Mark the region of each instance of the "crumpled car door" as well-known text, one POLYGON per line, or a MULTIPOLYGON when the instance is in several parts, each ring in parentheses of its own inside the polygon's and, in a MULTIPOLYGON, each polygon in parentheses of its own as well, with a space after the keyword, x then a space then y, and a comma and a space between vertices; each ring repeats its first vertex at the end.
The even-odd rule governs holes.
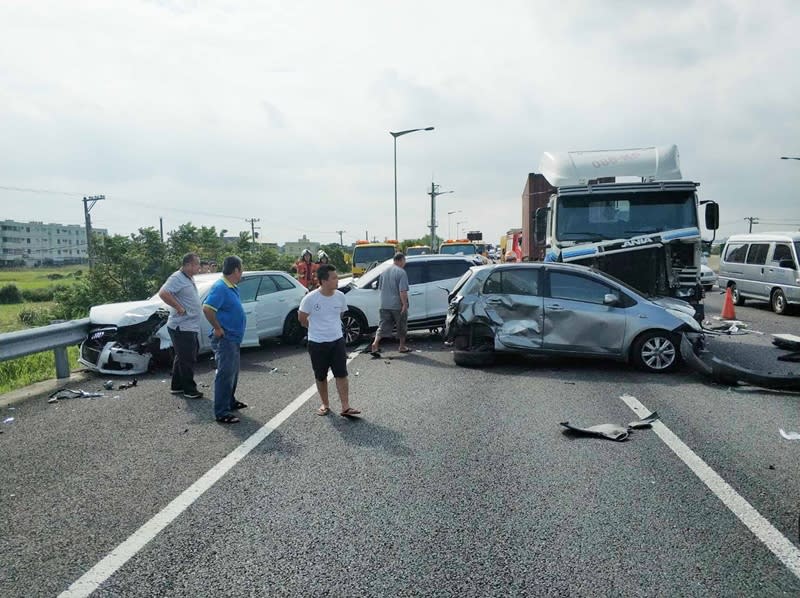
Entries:
POLYGON ((544 301, 544 314, 543 337, 545 350, 586 354, 617 355, 621 353, 629 310, 619 307, 602 304, 606 294, 618 293, 615 289, 598 280, 572 273, 549 271, 549 295, 544 301))
POLYGON ((495 348, 499 350, 508 349, 539 349, 542 345, 542 333, 543 299, 539 292, 540 267, 512 267, 499 269, 491 274, 484 284, 482 299, 484 310, 491 321, 495 336, 495 348))

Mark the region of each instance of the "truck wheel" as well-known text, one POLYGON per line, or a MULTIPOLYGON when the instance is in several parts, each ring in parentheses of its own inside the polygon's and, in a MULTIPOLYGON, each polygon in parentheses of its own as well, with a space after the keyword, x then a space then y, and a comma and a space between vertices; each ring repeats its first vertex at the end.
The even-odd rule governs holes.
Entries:
POLYGON ((738 306, 743 306, 745 303, 745 299, 741 296, 735 283, 732 283, 729 288, 731 288, 732 296, 734 304, 738 306))
POLYGON ((298 318, 298 310, 293 310, 288 314, 284 323, 282 337, 283 342, 287 344, 294 345, 299 344, 305 336, 306 333, 304 328, 300 324, 298 318))
POLYGON ((342 320, 342 324, 345 340, 347 345, 352 345, 358 342, 362 335, 367 332, 367 324, 359 314, 348 310, 343 315, 342 320))
POLYGON ((771 299, 771 306, 773 311, 777 314, 782 315, 786 314, 787 310, 787 301, 785 295, 781 289, 775 289, 772 294, 771 299))
POLYGON ((677 340, 671 333, 661 330, 654 330, 643 333, 634 341, 631 351, 631 357, 633 362, 638 368, 651 373, 665 373, 673 371, 677 366, 680 360, 677 340))

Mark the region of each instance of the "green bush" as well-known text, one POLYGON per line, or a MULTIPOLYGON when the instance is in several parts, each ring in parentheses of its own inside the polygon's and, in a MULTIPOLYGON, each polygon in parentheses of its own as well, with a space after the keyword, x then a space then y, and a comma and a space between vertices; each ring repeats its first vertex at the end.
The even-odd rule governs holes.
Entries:
POLYGON ((0 287, 0 304, 13 304, 22 302, 22 296, 17 286, 13 284, 11 284, 0 287))
POLYGON ((53 310, 46 308, 34 307, 28 308, 21 309, 18 315, 18 318, 22 324, 29 327, 33 327, 49 325, 53 320, 58 318, 53 310))
POLYGON ((21 292, 22 297, 25 301, 34 302, 46 302, 53 301, 54 293, 54 287, 43 288, 23 289, 21 292))
POLYGON ((63 275, 59 273, 51 273, 46 275, 47 278, 51 280, 59 280, 64 278, 64 275, 63 275))

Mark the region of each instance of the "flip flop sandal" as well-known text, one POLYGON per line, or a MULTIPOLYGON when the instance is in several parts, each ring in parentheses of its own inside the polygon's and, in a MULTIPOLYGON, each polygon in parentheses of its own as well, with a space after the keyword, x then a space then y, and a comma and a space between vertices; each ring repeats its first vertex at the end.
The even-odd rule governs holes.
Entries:
POLYGON ((341 416, 346 417, 353 417, 357 415, 361 414, 361 411, 353 408, 348 408, 348 409, 340 413, 341 416))
POLYGON ((225 424, 231 424, 240 422, 239 418, 233 415, 227 415, 215 418, 217 422, 225 424))
POLYGON ((409 348, 399 349, 399 353, 409 353, 413 351, 409 348))
POLYGON ((325 416, 329 414, 331 410, 327 407, 321 406, 321 407, 317 409, 315 413, 320 416, 325 416))
POLYGON ((236 410, 243 409, 248 407, 248 405, 244 403, 237 400, 238 401, 234 401, 232 409, 236 410))

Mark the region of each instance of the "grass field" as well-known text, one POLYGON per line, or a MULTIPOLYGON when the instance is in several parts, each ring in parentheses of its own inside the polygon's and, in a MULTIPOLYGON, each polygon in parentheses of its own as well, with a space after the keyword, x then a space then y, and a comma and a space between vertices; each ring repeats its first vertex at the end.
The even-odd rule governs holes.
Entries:
POLYGON ((0 333, 11 332, 28 328, 19 319, 19 314, 22 310, 27 309, 45 310, 55 308, 56 302, 24 302, 17 304, 0 304, 0 333))
MULTIPOLYGON (((0 362, 0 394, 21 388, 40 381, 52 379, 56 377, 54 352, 48 351, 8 361, 0 362)), ((77 360, 79 353, 78 347, 68 347, 68 358, 71 371, 77 369, 80 365, 77 360)))
POLYGON ((79 271, 84 275, 88 272, 88 265, 71 265, 60 267, 48 267, 25 269, 0 269, 0 287, 10 284, 14 284, 21 290, 29 289, 46 288, 58 284, 70 284, 79 278, 80 274, 77 278, 74 274, 79 271), (48 278, 48 276, 55 276, 59 275, 63 278, 48 278))

